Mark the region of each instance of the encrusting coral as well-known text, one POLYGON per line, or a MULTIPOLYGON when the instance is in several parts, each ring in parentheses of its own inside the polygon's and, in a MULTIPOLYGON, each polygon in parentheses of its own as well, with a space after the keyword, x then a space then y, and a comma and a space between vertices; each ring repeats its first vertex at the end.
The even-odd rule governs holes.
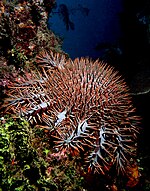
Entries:
POLYGON ((44 52, 37 56, 37 63, 41 69, 39 72, 24 76, 24 78, 21 82, 11 83, 8 90, 6 93, 8 98, 4 99, 3 107, 5 108, 5 113, 12 112, 26 118, 30 123, 40 124, 50 131, 57 150, 69 153, 72 155, 81 155, 84 159, 83 164, 87 166, 89 172, 97 172, 101 174, 105 174, 115 167, 118 173, 128 173, 136 163, 135 161, 137 144, 136 142, 140 118, 135 113, 135 109, 132 104, 132 102, 127 85, 119 74, 113 68, 102 62, 97 60, 93 61, 87 58, 76 59, 73 61, 65 57, 65 55, 44 52))
POLYGON ((48 19, 50 11, 51 11, 55 4, 55 0, 49 0, 51 1, 43 0, 44 1, 38 0, 34 1, 32 0, 28 1, 24 0, 11 1, 13 2, 1 1, 0 4, 0 56, 5 56, 12 65, 13 61, 19 67, 21 64, 24 65, 27 63, 25 62, 29 60, 33 62, 35 55, 39 52, 44 49, 52 49, 56 51, 62 52, 61 48, 62 40, 57 36, 50 30, 48 29, 47 24, 48 19), (20 56, 27 59, 18 59, 20 56))

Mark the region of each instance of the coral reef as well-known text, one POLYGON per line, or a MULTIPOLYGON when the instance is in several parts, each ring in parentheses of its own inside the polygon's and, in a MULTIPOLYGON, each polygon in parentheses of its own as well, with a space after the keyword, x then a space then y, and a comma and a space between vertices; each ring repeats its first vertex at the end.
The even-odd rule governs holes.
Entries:
POLYGON ((4 191, 13 190, 26 190, 30 191, 41 190, 52 190, 56 191, 60 190, 64 191, 68 190, 83 190, 83 177, 76 171, 76 167, 69 163, 68 159, 61 157, 58 158, 50 153, 52 149, 50 147, 50 143, 49 139, 43 130, 31 127, 28 122, 21 118, 15 117, 5 116, 0 119, 0 135, 1 133, 0 142, 1 146, 0 151, 0 189, 4 191))
POLYGON ((0 23, 1 21, 0 30, 0 44, 1 56, 6 56, 13 65, 13 63, 25 64, 29 60, 33 62, 35 55, 44 49, 51 49, 62 52, 61 47, 61 39, 55 35, 52 31, 47 28, 47 22, 49 13, 56 2, 52 0, 48 3, 47 1, 34 1, 30 0, 32 1, 28 1, 6 2, 2 1, 0 5, 1 14, 0 15, 0 23))
MULTIPOLYGON (((55 4, 55 0, 38 0, 34 1, 19 0, 15 1, 0 1, 0 83, 2 100, 0 101, 3 105, 1 109, 1 125, 0 129, 2 136, 0 139, 2 147, 0 160, 3 189, 26 189, 31 190, 42 189, 63 190, 97 190, 118 190, 122 188, 134 187, 139 181, 139 175, 137 162, 137 138, 139 123, 139 119, 133 106, 131 98, 126 84, 122 78, 113 68, 102 62, 83 58, 72 61, 68 56, 61 48, 62 40, 47 28, 47 24, 48 16, 55 4), (4 113, 15 114, 14 118, 4 117, 4 113), (16 117, 16 115, 22 116, 32 124, 31 126, 24 120, 16 117), (78 174, 85 176, 84 184, 84 188, 80 185, 83 179, 78 174), (23 155, 25 150, 28 155, 23 155), (38 132, 38 135, 32 131, 38 132), (105 185, 103 189, 102 182, 105 185), (32 171, 33 177, 30 176, 32 171)), ((143 187, 148 190, 148 184, 143 187)), ((138 156, 138 161, 141 161, 140 156, 138 156)), ((143 171, 141 166, 139 172, 143 171)))

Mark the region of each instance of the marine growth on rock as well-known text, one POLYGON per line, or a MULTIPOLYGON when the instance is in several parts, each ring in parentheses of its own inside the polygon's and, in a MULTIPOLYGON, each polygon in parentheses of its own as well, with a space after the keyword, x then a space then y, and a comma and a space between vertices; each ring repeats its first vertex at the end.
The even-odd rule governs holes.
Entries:
POLYGON ((33 73, 29 76, 25 76, 21 82, 13 83, 10 86, 7 93, 7 97, 4 101, 5 112, 12 112, 26 118, 29 122, 43 125, 47 129, 52 132, 52 135, 55 141, 55 147, 60 151, 65 149, 70 154, 82 155, 84 162, 90 171, 104 174, 112 168, 115 168, 118 173, 123 173, 132 166, 136 152, 137 142, 136 144, 139 122, 139 118, 136 114, 135 109, 132 104, 132 100, 130 96, 128 88, 124 80, 114 68, 98 60, 93 61, 88 58, 75 59, 74 61, 67 59, 62 55, 51 53, 43 53, 37 57, 37 62, 42 69, 37 73, 33 73))

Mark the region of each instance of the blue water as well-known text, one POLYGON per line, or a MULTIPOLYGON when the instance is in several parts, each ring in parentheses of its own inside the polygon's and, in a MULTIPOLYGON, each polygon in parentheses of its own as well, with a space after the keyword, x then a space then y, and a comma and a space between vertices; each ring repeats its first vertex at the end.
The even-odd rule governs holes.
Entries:
POLYGON ((55 10, 52 11, 56 13, 51 14, 49 21, 50 27, 55 33, 63 38, 63 50, 70 55, 71 58, 86 56, 94 58, 98 58, 103 52, 95 50, 96 46, 101 43, 109 43, 114 45, 118 45, 121 37, 121 32, 120 25, 119 16, 122 11, 122 0, 73 0, 57 0, 57 6, 55 10), (68 8, 69 14, 69 19, 74 23, 75 29, 71 30, 72 29, 67 30, 63 20, 57 12, 60 4, 64 3, 68 8), (79 9, 81 6, 89 9, 89 13, 90 14, 86 15, 81 11, 79 9), (71 10, 75 10, 72 13, 71 10))

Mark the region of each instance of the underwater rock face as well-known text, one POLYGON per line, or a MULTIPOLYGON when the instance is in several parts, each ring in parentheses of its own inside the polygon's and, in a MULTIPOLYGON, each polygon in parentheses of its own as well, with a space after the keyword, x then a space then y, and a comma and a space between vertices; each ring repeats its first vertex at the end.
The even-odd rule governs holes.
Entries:
POLYGON ((135 166, 136 146, 136 141, 138 130, 139 117, 136 116, 135 109, 132 105, 132 101, 126 84, 119 74, 113 68, 98 60, 94 62, 91 60, 86 58, 76 59, 73 61, 70 59, 66 59, 64 55, 49 53, 43 53, 37 57, 37 62, 42 69, 38 74, 26 75, 22 81, 18 83, 12 83, 9 88, 7 94, 8 98, 4 100, 5 112, 12 112, 26 118, 29 122, 44 125, 45 128, 52 132, 56 148, 60 151, 64 150, 73 155, 79 156, 81 154, 83 158, 83 165, 87 165, 88 171, 104 174, 109 171, 112 167, 116 168, 117 173, 128 173, 133 164, 135 166))

